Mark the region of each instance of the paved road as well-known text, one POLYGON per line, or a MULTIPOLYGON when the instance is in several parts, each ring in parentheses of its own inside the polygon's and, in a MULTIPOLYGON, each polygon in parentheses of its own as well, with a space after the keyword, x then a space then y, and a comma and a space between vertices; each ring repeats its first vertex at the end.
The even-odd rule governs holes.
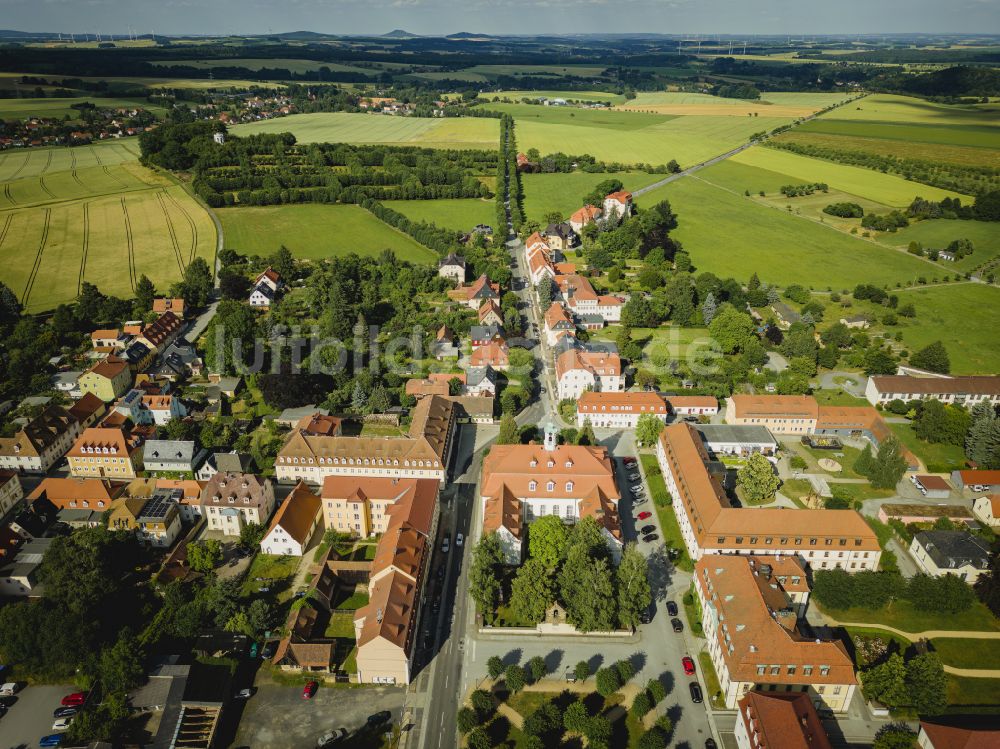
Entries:
POLYGON ((725 153, 676 173, 645 187, 633 191, 633 197, 639 197, 644 194, 677 180, 695 173, 700 170, 725 160, 747 149, 756 144, 755 142, 749 142, 740 146, 725 153))

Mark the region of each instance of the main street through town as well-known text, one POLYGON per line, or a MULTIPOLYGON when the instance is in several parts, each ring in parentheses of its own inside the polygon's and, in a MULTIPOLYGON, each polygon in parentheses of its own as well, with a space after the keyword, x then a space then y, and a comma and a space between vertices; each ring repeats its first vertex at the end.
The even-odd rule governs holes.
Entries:
MULTIPOLYGON (((415 664, 416 678, 407 691, 405 745, 414 749, 444 749, 459 745, 455 716, 466 696, 486 678, 487 659, 497 655, 507 663, 523 663, 537 655, 545 659, 551 677, 559 678, 581 660, 589 663, 592 670, 626 658, 634 664, 636 685, 657 677, 665 684, 669 696, 656 708, 659 714, 668 714, 674 723, 673 746, 693 748, 702 747, 710 736, 718 738, 707 703, 693 704, 681 664, 683 655, 696 656, 700 647, 686 626, 683 633, 673 633, 665 608, 666 600, 679 600, 690 585, 690 575, 675 569, 667 558, 661 541, 647 543, 639 540, 634 515, 640 511, 632 506, 630 484, 620 458, 637 454, 631 431, 598 430, 598 438, 614 457, 622 498, 620 506, 624 537, 637 543, 650 560, 650 578, 655 601, 652 619, 632 635, 612 638, 588 635, 538 635, 531 633, 500 633, 478 628, 476 613, 468 595, 468 569, 471 551, 481 534, 482 518, 479 484, 484 453, 499 434, 496 425, 463 425, 459 429, 449 483, 443 493, 442 514, 431 568, 433 578, 426 595, 415 664), (441 551, 445 534, 451 539, 451 552, 441 551), (458 533, 465 535, 461 548, 455 544, 458 533)), ((549 420, 562 425, 558 412, 554 364, 543 334, 543 317, 527 275, 524 246, 508 225, 513 289, 518 293, 535 359, 536 399, 516 417, 519 426, 540 425, 549 420)), ((646 522, 656 525, 659 538, 663 537, 655 516, 646 522)), ((699 671, 703 694, 709 693, 699 671)))

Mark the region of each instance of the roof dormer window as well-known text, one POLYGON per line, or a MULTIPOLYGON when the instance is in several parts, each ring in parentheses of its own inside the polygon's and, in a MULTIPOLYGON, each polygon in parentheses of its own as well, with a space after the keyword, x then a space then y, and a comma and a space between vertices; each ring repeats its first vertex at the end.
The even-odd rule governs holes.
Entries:
POLYGON ((535 491, 537 488, 537 482, 533 480, 529 482, 529 491, 535 491))
POLYGON ((572 481, 568 481, 565 485, 565 489, 567 492, 571 492, 573 490, 574 484, 572 481))
POLYGON ((553 481, 548 481, 546 487, 547 491, 551 492, 554 491, 555 486, 555 482, 553 481))

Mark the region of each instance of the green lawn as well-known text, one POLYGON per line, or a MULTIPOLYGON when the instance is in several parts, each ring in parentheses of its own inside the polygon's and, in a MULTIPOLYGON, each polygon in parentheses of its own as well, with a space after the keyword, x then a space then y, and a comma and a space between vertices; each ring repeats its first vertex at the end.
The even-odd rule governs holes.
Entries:
POLYGON ((682 554, 673 562, 678 568, 689 572, 693 570, 694 566, 683 539, 675 513, 670 503, 670 499, 655 455, 646 453, 640 456, 650 495, 650 501, 657 515, 664 543, 667 547, 680 550, 682 554))
POLYGON ((917 317, 901 328, 904 342, 913 352, 937 340, 943 341, 951 360, 952 374, 990 374, 1000 371, 1000 337, 995 332, 1000 329, 1000 289, 982 284, 957 284, 930 288, 919 288, 900 294, 900 303, 913 302, 917 312, 917 317))
POLYGON ((352 615, 348 613, 332 613, 323 636, 330 638, 354 638, 355 632, 352 615))
POLYGON ((437 260, 436 254, 408 236, 389 226, 359 206, 308 204, 261 207, 249 207, 221 209, 217 212, 223 227, 226 247, 244 253, 267 255, 273 253, 282 243, 299 259, 316 259, 353 253, 376 256, 386 249, 392 249, 399 258, 417 263, 431 263, 437 260))
MULTIPOLYGON (((949 705, 977 707, 986 706, 996 707, 1000 701, 1000 679, 978 678, 961 678, 948 675, 948 681, 947 698, 949 705)), ((960 714, 965 711, 958 708, 953 711, 960 714)), ((993 709, 985 712, 996 712, 999 710, 993 709)))
POLYGON ((916 222, 894 234, 886 233, 879 235, 879 241, 897 247, 907 247, 911 241, 917 241, 926 249, 944 249, 954 240, 965 238, 973 242, 975 249, 972 254, 960 260, 953 262, 938 260, 942 273, 966 272, 984 263, 1000 254, 1000 230, 995 223, 968 220, 946 219, 935 219, 916 222))
POLYGON ((832 228, 764 206, 699 179, 682 179, 641 196, 642 204, 647 206, 664 199, 669 200, 678 217, 678 227, 671 235, 681 241, 691 257, 697 272, 710 271, 720 276, 746 280, 756 272, 763 282, 781 285, 797 283, 816 288, 852 288, 859 283, 890 284, 927 275, 928 264, 910 255, 850 236, 832 228))
POLYGON ((400 213, 412 220, 430 222, 447 229, 468 232, 478 224, 494 225, 496 221, 496 209, 494 200, 468 199, 438 199, 436 200, 397 200, 383 201, 383 205, 400 213))
POLYGON ((714 708, 724 710, 725 706, 724 698, 721 693, 721 686, 709 653, 707 651, 703 651, 698 654, 698 662, 706 687, 707 695, 711 701, 714 708))
POLYGON ((933 638, 931 643, 935 651, 937 651, 944 663, 959 668, 1000 670, 1000 641, 996 640, 965 638, 933 638))
MULTIPOLYGON (((864 406, 869 404, 865 398, 858 398, 843 390, 839 389, 820 389, 813 392, 813 395, 816 399, 819 405, 832 406, 864 406)), ((861 380, 865 379, 864 374, 859 374, 856 379, 861 380)))
POLYGON ((299 557, 284 555, 271 555, 260 553, 254 559, 243 583, 243 591, 245 595, 265 595, 259 592, 264 587, 269 588, 268 595, 275 596, 281 601, 286 600, 295 592, 290 589, 290 584, 297 570, 301 560, 299 557))
POLYGON ((908 206, 917 195, 930 200, 940 200, 946 197, 961 197, 965 203, 969 200, 967 196, 907 180, 897 176, 859 167, 840 164, 763 146, 758 146, 746 150, 732 157, 733 162, 765 169, 793 177, 793 183, 825 182, 832 188, 898 208, 908 206))
POLYGON ((537 174, 524 174, 521 178, 524 194, 524 208, 527 219, 541 222, 548 213, 559 212, 566 218, 583 205, 583 197, 593 190, 596 185, 608 179, 619 179, 627 190, 636 190, 662 179, 665 175, 657 175, 640 172, 597 173, 576 171, 569 173, 537 174))
POLYGON ((496 149, 499 143, 499 121, 491 118, 422 118, 339 112, 302 114, 234 126, 230 131, 235 135, 243 136, 260 133, 273 133, 292 132, 300 143, 324 142, 379 143, 440 148, 473 149, 496 149))
POLYGON ((1000 631, 1000 621, 981 603, 977 602, 967 611, 957 614, 940 614, 936 612, 915 609, 908 601, 898 600, 886 607, 875 611, 864 608, 853 608, 845 610, 828 611, 838 622, 863 623, 875 626, 882 625, 892 626, 904 632, 915 633, 932 630, 953 631, 1000 631))
POLYGON ((923 462, 930 472, 950 472, 951 470, 963 468, 965 464, 965 456, 963 447, 941 443, 931 443, 923 441, 918 438, 910 424, 894 423, 889 423, 890 428, 901 442, 923 462))

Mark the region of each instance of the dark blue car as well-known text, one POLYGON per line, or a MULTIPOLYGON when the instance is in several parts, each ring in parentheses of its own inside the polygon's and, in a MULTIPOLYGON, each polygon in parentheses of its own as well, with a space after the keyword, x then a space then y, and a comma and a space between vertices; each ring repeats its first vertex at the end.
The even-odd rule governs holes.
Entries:
POLYGON ((52 734, 42 737, 39 741, 39 747, 58 747, 61 743, 65 735, 61 733, 55 733, 57 734, 52 734))

